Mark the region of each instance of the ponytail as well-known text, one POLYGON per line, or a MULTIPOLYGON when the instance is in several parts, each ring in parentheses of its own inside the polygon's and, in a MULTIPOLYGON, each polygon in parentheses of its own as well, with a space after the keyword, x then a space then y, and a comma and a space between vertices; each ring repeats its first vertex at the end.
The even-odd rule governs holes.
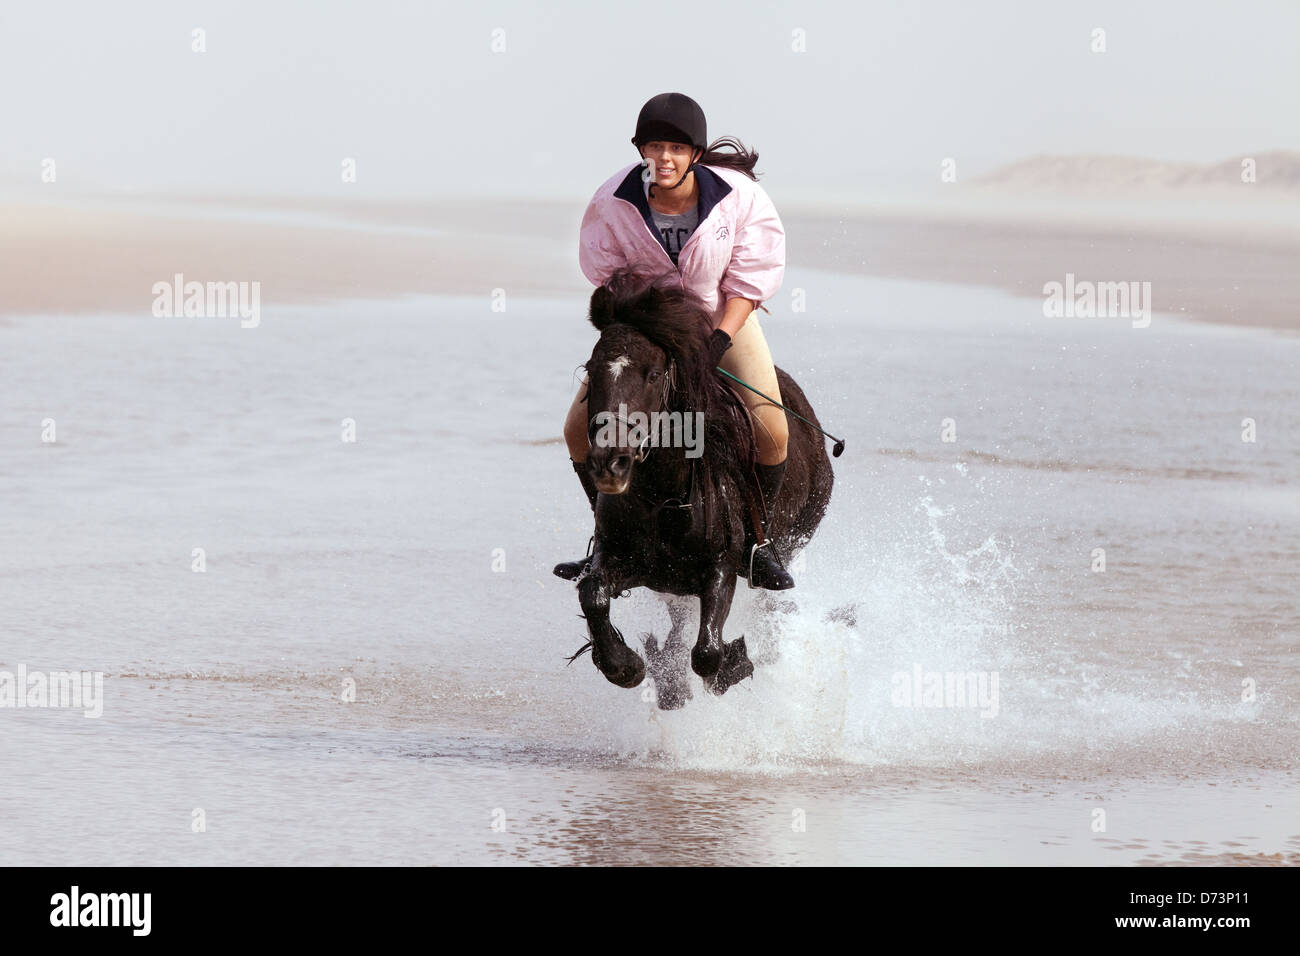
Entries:
POLYGON ((708 146, 698 162, 705 165, 731 168, 743 173, 756 182, 759 178, 754 172, 759 154, 746 148, 742 143, 732 137, 721 137, 708 146), (721 147, 726 147, 729 152, 718 152, 721 147))

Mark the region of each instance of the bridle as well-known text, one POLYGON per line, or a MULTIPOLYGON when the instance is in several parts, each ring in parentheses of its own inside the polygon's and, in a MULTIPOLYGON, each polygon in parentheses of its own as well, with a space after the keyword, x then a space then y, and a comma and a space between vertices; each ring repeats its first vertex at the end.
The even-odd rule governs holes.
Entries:
MULTIPOLYGON (((686 492, 681 496, 670 497, 652 507, 652 514, 666 508, 688 509, 692 507, 690 500, 694 490, 696 467, 696 459, 691 457, 686 492)), ((668 409, 676 384, 677 367, 675 360, 670 358, 664 373, 660 405, 664 409, 668 409)), ((634 455, 636 463, 642 463, 648 458, 652 450, 653 429, 648 429, 634 455)), ((615 415, 615 419, 629 427, 633 427, 620 415, 615 415)), ((589 416, 587 424, 589 436, 594 416, 589 416)), ((585 402, 590 393, 590 383, 582 400, 585 402)))

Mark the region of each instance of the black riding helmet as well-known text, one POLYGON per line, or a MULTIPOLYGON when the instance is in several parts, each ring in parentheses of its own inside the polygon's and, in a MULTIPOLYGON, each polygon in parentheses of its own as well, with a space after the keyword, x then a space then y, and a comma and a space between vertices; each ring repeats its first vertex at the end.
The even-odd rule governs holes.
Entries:
MULTIPOLYGON (((639 155, 645 143, 657 140, 686 143, 701 150, 707 150, 706 121, 704 112, 697 102, 685 94, 669 92, 657 95, 645 103, 638 116, 635 134, 631 140, 639 155)), ((697 163, 693 161, 676 185, 665 188, 672 189, 678 188, 697 163)))

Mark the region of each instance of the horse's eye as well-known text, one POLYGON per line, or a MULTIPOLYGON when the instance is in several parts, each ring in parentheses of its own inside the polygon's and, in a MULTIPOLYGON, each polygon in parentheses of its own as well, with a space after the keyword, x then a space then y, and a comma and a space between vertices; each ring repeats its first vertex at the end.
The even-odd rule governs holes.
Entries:
POLYGON ((656 383, 662 376, 662 372, 659 370, 651 370, 647 376, 647 381, 650 383, 656 383))

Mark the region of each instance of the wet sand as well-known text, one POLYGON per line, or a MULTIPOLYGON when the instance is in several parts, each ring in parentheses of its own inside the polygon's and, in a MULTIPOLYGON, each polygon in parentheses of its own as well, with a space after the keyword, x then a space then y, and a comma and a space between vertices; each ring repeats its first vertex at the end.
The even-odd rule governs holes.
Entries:
POLYGON ((152 283, 171 280, 175 272, 197 281, 260 281, 263 304, 304 304, 350 298, 377 299, 413 294, 489 294, 494 287, 537 295, 571 294, 585 284, 571 247, 508 235, 459 231, 443 236, 434 231, 442 222, 434 218, 426 235, 417 231, 385 232, 382 228, 353 228, 341 217, 331 225, 294 225, 290 216, 281 221, 258 220, 254 209, 210 209, 139 207, 124 203, 76 205, 23 203, 0 206, 0 314, 63 313, 98 310, 149 313, 152 283))
MULTIPOLYGON (((582 201, 405 201, 231 197, 143 197, 58 203, 0 202, 0 314, 149 309, 152 284, 179 273, 200 281, 261 281, 264 303, 302 304, 347 298, 377 299, 429 293, 491 296, 493 290, 541 297, 580 295, 590 288, 576 264, 576 238, 582 201)), ((1237 206, 1208 207, 1205 219, 1089 216, 1077 205, 1070 215, 1022 201, 1002 205, 985 201, 981 206, 842 208, 779 204, 787 232, 789 264, 854 274, 984 285, 1039 298, 1044 284, 1072 273, 1084 280, 1151 282, 1155 310, 1220 324, 1297 330, 1300 322, 1300 233, 1225 214, 1237 206)))

